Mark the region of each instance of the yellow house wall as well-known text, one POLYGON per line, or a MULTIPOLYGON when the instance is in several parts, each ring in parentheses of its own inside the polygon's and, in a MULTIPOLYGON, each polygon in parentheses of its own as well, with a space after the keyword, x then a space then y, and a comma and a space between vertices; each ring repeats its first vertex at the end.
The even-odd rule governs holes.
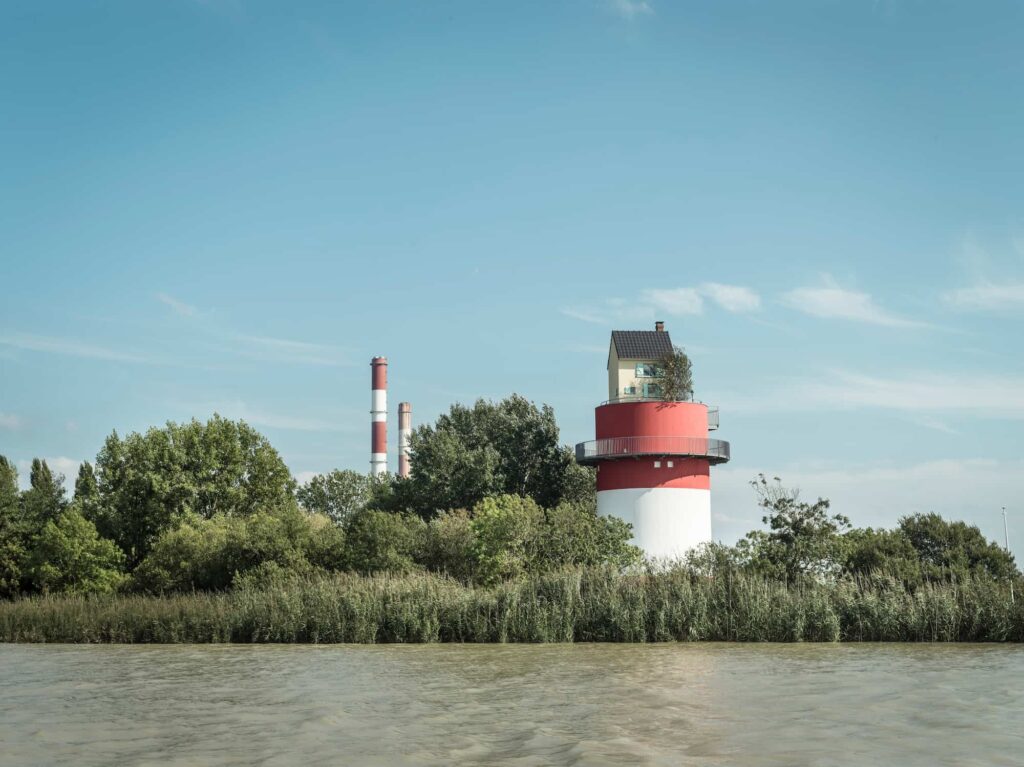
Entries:
POLYGON ((653 362, 655 360, 619 359, 613 342, 610 346, 608 368, 608 399, 612 400, 628 395, 623 395, 623 389, 635 385, 637 392, 637 396, 641 396, 644 383, 651 379, 636 378, 635 372, 637 363, 642 362, 653 362))
POLYGON ((619 371, 619 361, 614 344, 611 342, 610 347, 608 365, 608 400, 616 399, 618 389, 619 371))

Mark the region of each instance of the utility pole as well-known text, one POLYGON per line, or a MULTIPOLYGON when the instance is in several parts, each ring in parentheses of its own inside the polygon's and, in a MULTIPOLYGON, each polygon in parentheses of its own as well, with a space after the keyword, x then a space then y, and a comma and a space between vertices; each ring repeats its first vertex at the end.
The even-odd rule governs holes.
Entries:
MULTIPOLYGON (((1004 549, 1009 555, 1007 518, 1006 507, 1002 505, 1002 513, 1004 525, 1004 549)), ((1015 602, 1014 595, 1013 580, 1011 575, 1010 582, 1010 588, 1011 604, 1015 602)))

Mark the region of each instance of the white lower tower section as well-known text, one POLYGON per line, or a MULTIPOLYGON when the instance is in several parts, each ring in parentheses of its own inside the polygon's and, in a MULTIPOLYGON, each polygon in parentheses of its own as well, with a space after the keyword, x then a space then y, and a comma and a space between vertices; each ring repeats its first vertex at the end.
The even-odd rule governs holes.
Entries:
POLYGON ((387 418, 387 389, 372 389, 371 418, 374 425, 373 440, 371 456, 371 475, 387 474, 387 459, 385 430, 387 418))
POLYGON ((601 490, 597 494, 597 512, 599 516, 615 516, 631 524, 633 531, 633 543, 642 549, 649 559, 672 559, 681 557, 693 548, 712 540, 710 502, 710 491, 706 489, 672 488, 633 488, 627 489, 601 490))

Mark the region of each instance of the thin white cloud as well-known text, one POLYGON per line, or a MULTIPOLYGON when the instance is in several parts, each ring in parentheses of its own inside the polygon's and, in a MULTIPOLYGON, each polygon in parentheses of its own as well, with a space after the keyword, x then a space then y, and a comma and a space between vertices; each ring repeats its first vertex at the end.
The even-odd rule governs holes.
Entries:
POLYGON ((645 290, 643 294, 644 300, 650 303, 659 311, 673 316, 698 315, 703 312, 703 298, 696 288, 681 287, 667 289, 661 288, 645 290))
POLYGON ((565 307, 559 310, 563 315, 586 322, 607 326, 614 325, 637 324, 651 324, 654 320, 654 311, 647 303, 618 298, 606 299, 600 306, 577 306, 565 307))
POLYGON ((15 430, 19 429, 23 424, 22 418, 14 414, 0 412, 0 428, 15 430))
POLYGON ((871 294, 845 289, 826 276, 824 285, 819 287, 803 287, 792 290, 784 294, 781 299, 783 304, 789 307, 815 317, 845 320, 890 327, 925 327, 924 323, 911 320, 892 313, 876 304, 871 294))
POLYGON ((200 313, 197 308, 175 298, 164 293, 158 293, 155 298, 169 307, 180 316, 191 317, 195 316, 200 313))
POLYGON ((632 20, 640 16, 649 15, 653 14, 653 8, 647 0, 610 0, 610 7, 615 13, 628 20, 632 20))
POLYGON ((233 400, 211 403, 189 404, 179 406, 191 414, 208 414, 217 413, 232 420, 242 420, 253 426, 292 431, 315 432, 354 432, 355 422, 341 423, 321 418, 313 418, 287 413, 274 412, 251 406, 241 400, 233 400))
POLYGON ((570 306, 559 310, 566 316, 599 325, 634 323, 649 324, 657 315, 680 316, 694 316, 703 314, 706 298, 725 310, 736 313, 757 311, 761 304, 760 296, 752 289, 742 286, 711 282, 707 282, 695 287, 651 288, 642 291, 638 299, 615 298, 606 300, 602 306, 570 306))
POLYGON ((931 416, 923 415, 910 419, 910 422, 921 427, 951 435, 958 435, 962 433, 942 420, 931 416))
POLYGON ((957 309, 979 311, 996 311, 1017 308, 1024 308, 1024 282, 1015 282, 995 283, 984 281, 971 286, 947 292, 942 297, 945 303, 957 309))
POLYGON ((564 315, 571 318, 594 324, 606 324, 608 318, 602 316, 597 312, 591 309, 571 307, 564 307, 559 311, 564 315))
POLYGON ((761 305, 760 295, 748 287, 709 282, 701 284, 699 289, 701 293, 727 311, 737 313, 757 311, 761 305))
POLYGON ((245 346, 235 350, 244 356, 267 361, 294 362, 327 366, 338 366, 350 364, 342 350, 336 347, 316 343, 269 337, 245 335, 236 335, 234 340, 242 342, 245 346))
POLYGON ((86 343, 75 339, 52 337, 18 333, 0 333, 0 345, 19 349, 101 360, 150 364, 163 364, 160 360, 148 356, 86 343))
POLYGON ((851 410, 869 408, 903 411, 907 413, 972 414, 989 417, 1019 419, 1024 418, 1024 376, 1004 376, 989 374, 950 374, 930 372, 919 372, 897 376, 884 377, 839 370, 824 372, 820 377, 782 382, 760 397, 720 397, 722 407, 750 412, 851 410))

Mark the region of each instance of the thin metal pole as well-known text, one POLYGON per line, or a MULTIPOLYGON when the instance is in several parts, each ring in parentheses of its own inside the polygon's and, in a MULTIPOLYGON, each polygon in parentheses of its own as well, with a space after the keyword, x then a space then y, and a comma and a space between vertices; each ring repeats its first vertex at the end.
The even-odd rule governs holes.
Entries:
MULTIPOLYGON (((1004 548, 1007 553, 1009 553, 1008 540, 1007 514, 1005 505, 1002 508, 1002 513, 1004 525, 1004 548)), ((1015 603, 1013 581, 1012 576, 1010 578, 1010 589, 1011 603, 1015 603)))

